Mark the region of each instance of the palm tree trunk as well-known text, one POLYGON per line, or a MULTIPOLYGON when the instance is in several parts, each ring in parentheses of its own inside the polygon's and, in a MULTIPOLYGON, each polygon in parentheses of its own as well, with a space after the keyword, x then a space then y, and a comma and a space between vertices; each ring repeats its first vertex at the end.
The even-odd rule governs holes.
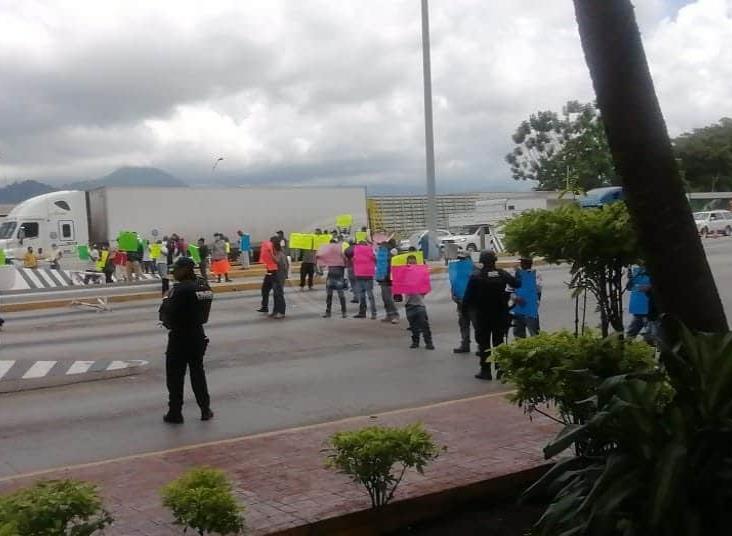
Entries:
POLYGON ((622 179, 627 204, 636 227, 658 299, 660 310, 677 318, 693 329, 714 332, 728 331, 727 321, 688 203, 648 67, 641 39, 630 0, 573 0, 583 48, 594 86, 616 168, 622 179))

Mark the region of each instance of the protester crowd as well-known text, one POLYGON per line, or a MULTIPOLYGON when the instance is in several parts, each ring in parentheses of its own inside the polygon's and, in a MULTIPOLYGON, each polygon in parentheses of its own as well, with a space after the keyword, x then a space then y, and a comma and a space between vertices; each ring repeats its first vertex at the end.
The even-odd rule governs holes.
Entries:
MULTIPOLYGON (((378 319, 375 289, 378 285, 383 311, 382 323, 400 324, 399 303, 403 303, 411 341, 410 348, 435 349, 425 297, 429 292, 429 267, 415 247, 400 255, 393 237, 382 232, 371 234, 365 227, 354 234, 316 229, 312 236, 318 247, 292 249, 283 231, 278 231, 260 245, 259 262, 265 271, 261 286, 261 303, 258 311, 277 321, 286 318, 287 306, 284 289, 290 274, 291 259, 300 260, 299 291, 313 290, 315 276, 325 276, 325 319, 339 313, 344 318, 348 317, 347 294, 357 307, 353 319, 378 319), (403 264, 395 265, 397 257, 407 257, 403 264), (421 285, 408 279, 419 276, 421 285), (337 296, 336 311, 332 307, 337 296)), ((185 368, 177 354, 188 352, 184 360, 192 371, 191 379, 205 420, 212 418, 202 361, 207 343, 201 324, 192 330, 188 316, 196 314, 195 300, 207 300, 206 319, 212 297, 208 281, 230 282, 231 263, 237 253, 242 269, 249 269, 252 259, 252 246, 249 235, 240 230, 234 247, 227 236, 217 232, 211 241, 199 237, 193 245, 176 233, 151 242, 137 239, 137 249, 89 245, 85 283, 103 274, 106 282, 138 280, 145 274, 158 274, 162 281, 162 294, 169 310, 164 314, 166 326, 183 325, 185 329, 176 331, 171 327, 168 374, 171 408, 166 422, 181 422, 182 384, 185 368), (173 305, 180 301, 184 290, 191 298, 182 305, 173 305), (175 307, 187 310, 176 322, 175 307), (173 277, 181 283, 171 290, 169 280, 173 277), (187 341, 191 333, 198 333, 196 340, 187 341)), ((471 353, 471 327, 479 363, 478 379, 493 380, 491 349, 505 342, 512 326, 515 339, 535 335, 540 331, 539 312, 542 295, 542 278, 530 258, 521 258, 513 271, 498 268, 495 252, 488 250, 480 253, 477 265, 468 252, 462 252, 447 263, 452 298, 455 303, 460 342, 453 352, 459 354, 471 353)), ((630 311, 634 318, 626 334, 632 338, 642 333, 648 340, 652 339, 657 321, 648 274, 642 266, 629 271, 630 311)), ((26 268, 36 268, 44 253, 29 248, 23 262, 26 268)), ((62 254, 55 248, 47 258, 55 268, 60 269, 62 254)))

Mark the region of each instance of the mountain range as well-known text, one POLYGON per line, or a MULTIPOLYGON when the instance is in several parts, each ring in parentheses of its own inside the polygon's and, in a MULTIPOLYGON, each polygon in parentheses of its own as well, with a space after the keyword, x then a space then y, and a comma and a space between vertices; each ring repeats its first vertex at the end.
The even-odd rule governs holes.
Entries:
POLYGON ((94 180, 72 182, 59 187, 55 187, 48 184, 32 180, 18 181, 0 189, 0 204, 16 204, 32 197, 59 190, 87 190, 107 186, 143 186, 176 187, 187 186, 183 181, 164 171, 153 167, 122 167, 107 175, 94 180))

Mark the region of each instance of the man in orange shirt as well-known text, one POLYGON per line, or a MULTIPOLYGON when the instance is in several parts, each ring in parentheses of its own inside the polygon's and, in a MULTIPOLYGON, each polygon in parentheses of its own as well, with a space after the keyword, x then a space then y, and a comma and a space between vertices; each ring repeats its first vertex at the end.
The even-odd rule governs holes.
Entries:
POLYGON ((273 287, 273 278, 276 277, 278 270, 278 265, 274 255, 273 246, 273 241, 281 239, 277 236, 273 236, 267 241, 262 242, 260 250, 260 263, 264 265, 267 272, 264 277, 261 288, 262 298, 261 307, 256 311, 262 313, 269 313, 269 295, 273 287))

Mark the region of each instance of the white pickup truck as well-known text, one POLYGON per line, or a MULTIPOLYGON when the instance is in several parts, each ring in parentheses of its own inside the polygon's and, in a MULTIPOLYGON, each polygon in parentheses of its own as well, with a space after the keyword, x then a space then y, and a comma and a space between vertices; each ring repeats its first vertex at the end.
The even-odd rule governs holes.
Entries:
POLYGON ((459 250, 464 250, 470 252, 476 252, 481 250, 482 239, 484 238, 484 249, 492 249, 497 252, 502 251, 502 241, 498 233, 493 227, 486 225, 477 225, 466 228, 464 233, 450 236, 442 240, 442 245, 455 244, 459 250))

